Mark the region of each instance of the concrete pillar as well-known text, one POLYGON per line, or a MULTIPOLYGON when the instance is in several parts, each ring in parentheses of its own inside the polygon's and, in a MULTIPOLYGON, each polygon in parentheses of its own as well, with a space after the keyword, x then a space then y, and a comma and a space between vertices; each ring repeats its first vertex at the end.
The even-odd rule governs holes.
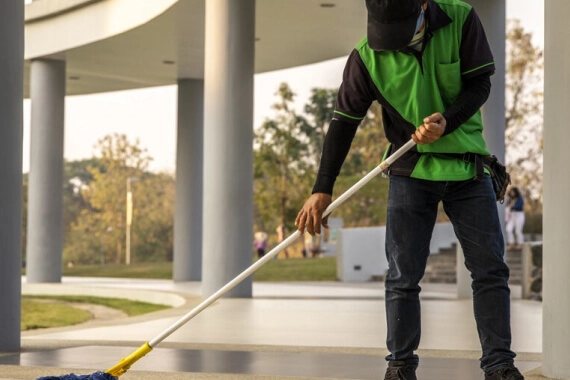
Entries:
MULTIPOLYGON (((474 6, 483 23, 490 46, 494 57, 496 70, 495 74, 491 78, 492 84, 490 96, 485 104, 482 108, 482 115, 484 126, 484 135, 487 145, 489 151, 496 156, 504 165, 505 161, 505 132, 506 118, 505 114, 506 70, 506 0, 471 0, 472 5, 474 6)), ((504 205, 498 203, 499 215, 503 229, 505 233, 505 212, 504 205)))
POLYGON ((38 283, 61 282, 62 270, 63 222, 63 157, 64 135, 64 113, 66 70, 64 61, 47 59, 40 59, 31 61, 30 72, 31 127, 30 133, 31 147, 28 199, 28 217, 26 263, 27 283, 38 283))
POLYGON ((570 324, 570 298, 567 293, 570 288, 570 257, 569 253, 570 239, 568 228, 570 217, 570 200, 566 191, 570 185, 570 171, 567 167, 568 157, 568 141, 570 137, 570 131, 567 126, 570 115, 570 77, 567 72, 570 65, 570 46, 564 42, 568 33, 568 22, 570 11, 567 0, 545 0, 545 40, 544 127, 543 228, 543 374, 549 378, 570 379, 570 324))
MULTIPOLYGON (((252 264, 253 214, 252 186, 253 176, 253 95, 255 16, 255 0, 207 0, 206 5, 205 97, 204 118, 205 122, 204 189, 204 225, 202 294, 208 297, 252 264)), ((251 297, 252 282, 250 277, 228 293, 229 297, 251 297)))
POLYGON ((21 290, 21 274, 22 202, 22 156, 23 134, 23 88, 24 46, 24 2, 19 0, 0 0, 0 80, 2 84, 0 91, 0 237, 0 352, 15 351, 20 350, 21 290))
POLYGON ((495 74, 491 77, 492 85, 491 92, 489 98, 482 109, 482 113, 484 125, 484 135, 489 151, 498 157, 500 161, 505 162, 505 125, 506 121, 505 112, 505 76, 506 56, 505 52, 506 46, 506 0, 469 0, 469 3, 474 7, 482 22, 494 57, 496 70, 495 74))
MULTIPOLYGON (((506 0, 468 0, 479 16, 483 24, 495 61, 496 72, 491 78, 492 83, 491 92, 488 100, 482 108, 482 117, 484 125, 484 135, 488 149, 491 153, 498 157, 499 161, 505 164, 505 126, 506 122, 505 111, 505 76, 506 56, 505 52, 506 46, 506 0)), ((461 299, 467 296, 468 289, 471 289, 471 279, 468 271, 463 267, 458 269, 457 275, 458 289, 458 295, 461 299)), ((505 223, 504 216, 504 205, 497 203, 499 215, 504 232, 505 223)), ((458 263, 464 263, 463 252, 458 248, 458 263)))
POLYGON ((203 170, 204 160, 203 156, 204 132, 203 122, 204 116, 204 80, 180 79, 178 83, 178 121, 177 144, 176 173, 176 188, 174 234, 174 248, 173 277, 174 281, 200 281, 202 272, 202 232, 203 170))

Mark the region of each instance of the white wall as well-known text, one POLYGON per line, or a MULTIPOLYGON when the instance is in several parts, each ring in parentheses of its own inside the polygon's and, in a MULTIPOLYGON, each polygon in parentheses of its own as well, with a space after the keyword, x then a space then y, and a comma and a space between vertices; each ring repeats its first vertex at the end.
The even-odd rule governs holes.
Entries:
MULTIPOLYGON (((337 277, 340 281, 351 282, 364 282, 371 281, 374 276, 383 276, 388 268, 388 264, 385 253, 385 227, 371 227, 367 228, 360 228, 342 229, 340 232, 337 245, 337 277)), ((439 223, 435 226, 430 245, 430 252, 435 255, 442 248, 451 247, 456 239, 451 223, 439 223)))

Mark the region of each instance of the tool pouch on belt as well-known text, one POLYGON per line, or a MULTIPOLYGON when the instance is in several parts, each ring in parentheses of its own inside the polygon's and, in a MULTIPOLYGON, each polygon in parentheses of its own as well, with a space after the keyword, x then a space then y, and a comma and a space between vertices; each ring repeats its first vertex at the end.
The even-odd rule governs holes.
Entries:
POLYGON ((511 183, 510 174, 506 171, 506 167, 498 161, 497 157, 493 155, 489 156, 482 156, 481 159, 483 165, 489 172, 491 176, 492 181, 496 196, 496 200, 501 203, 503 203, 508 187, 511 183))
POLYGON ((511 183, 510 174, 506 171, 506 167, 499 161, 495 155, 484 156, 468 152, 464 154, 447 154, 460 159, 466 162, 470 162, 475 163, 476 169, 476 174, 473 180, 483 181, 484 175, 484 170, 487 169, 490 174, 497 201, 503 203, 508 187, 511 183))

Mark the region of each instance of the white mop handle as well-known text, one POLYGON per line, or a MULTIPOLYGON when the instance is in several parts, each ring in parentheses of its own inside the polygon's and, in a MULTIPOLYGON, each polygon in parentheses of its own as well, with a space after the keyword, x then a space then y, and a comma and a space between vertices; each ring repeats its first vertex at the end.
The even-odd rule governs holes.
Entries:
POLYGON ((263 265, 299 238, 300 234, 298 230, 297 230, 287 238, 258 260, 232 280, 225 285, 202 302, 155 338, 148 343, 151 348, 153 348, 166 338, 210 305, 253 273, 263 265))
MULTIPOLYGON (((233 288, 249 276, 283 250, 293 243, 299 238, 300 234, 298 230, 296 231, 245 270, 182 317, 176 322, 153 339, 147 343, 152 348, 153 348, 174 332, 233 288)), ((373 178, 388 167, 401 156, 415 145, 414 141, 410 140, 345 192, 329 205, 323 214, 323 217, 328 215, 373 178)))
POLYGON ((410 140, 385 160, 361 179, 329 205, 323 214, 323 218, 327 216, 361 188, 377 175, 386 169, 405 153, 412 148, 415 144, 414 140, 410 140))

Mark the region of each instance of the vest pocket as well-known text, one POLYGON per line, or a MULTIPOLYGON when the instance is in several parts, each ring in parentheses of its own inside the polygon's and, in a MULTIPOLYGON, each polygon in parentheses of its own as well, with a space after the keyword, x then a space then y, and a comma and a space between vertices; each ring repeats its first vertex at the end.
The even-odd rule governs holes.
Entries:
POLYGON ((435 67, 436 78, 440 92, 445 108, 448 108, 455 100, 461 91, 462 87, 460 63, 459 60, 455 62, 446 64, 441 63, 437 63, 435 67))

